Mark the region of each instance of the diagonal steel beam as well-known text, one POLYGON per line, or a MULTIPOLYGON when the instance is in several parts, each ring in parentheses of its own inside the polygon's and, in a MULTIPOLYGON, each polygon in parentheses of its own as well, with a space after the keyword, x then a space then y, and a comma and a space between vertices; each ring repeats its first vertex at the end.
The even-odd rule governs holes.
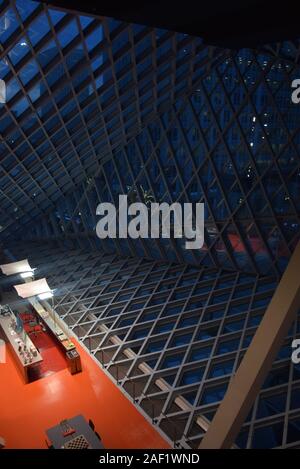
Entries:
POLYGON ((268 307, 261 323, 236 373, 232 379, 225 396, 210 426, 199 447, 200 449, 219 448, 230 448, 234 442, 244 421, 247 416, 256 397, 272 365, 294 319, 299 310, 300 302, 300 279, 299 275, 300 261, 300 241, 297 246, 268 307))

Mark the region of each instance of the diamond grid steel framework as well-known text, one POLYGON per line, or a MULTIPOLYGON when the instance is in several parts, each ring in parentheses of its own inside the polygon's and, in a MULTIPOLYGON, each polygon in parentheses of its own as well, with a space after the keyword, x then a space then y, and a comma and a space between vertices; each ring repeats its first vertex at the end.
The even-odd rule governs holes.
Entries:
POLYGON ((120 192, 142 200, 147 195, 161 201, 204 201, 206 205, 205 247, 199 252, 188 252, 182 248, 183 240, 106 243, 108 247, 122 254, 195 263, 265 274, 281 275, 298 238, 299 226, 299 135, 298 126, 299 108, 291 103, 291 81, 298 74, 298 42, 287 42, 265 47, 259 51, 244 50, 233 53, 202 45, 201 40, 184 35, 119 22, 105 18, 95 18, 54 10, 36 2, 19 0, 11 2, 2 1, 1 20, 1 78, 8 82, 8 103, 0 111, 0 131, 3 137, 1 171, 2 216, 0 222, 4 237, 29 235, 32 221, 46 217, 38 231, 42 237, 73 237, 87 235, 93 247, 98 243, 95 237, 95 208, 98 201, 115 200, 120 192), (21 226, 16 232, 16 220, 21 226))
MULTIPOLYGON (((291 103, 291 81, 299 76, 299 42, 283 42, 257 50, 225 51, 203 45, 202 41, 182 34, 55 10, 37 2, 0 0, 0 78, 6 81, 8 93, 7 105, 0 107, 0 211, 1 239, 6 246, 10 239, 43 241, 44 245, 26 244, 11 249, 18 258, 30 256, 39 276, 46 276, 52 288, 56 288, 56 310, 91 353, 162 430, 178 445, 197 447, 247 347, 299 237, 300 176, 299 159, 299 127, 300 107, 291 103), (129 201, 205 202, 205 246, 199 251, 187 251, 180 239, 100 240, 95 236, 96 207, 100 201, 117 201, 119 194, 128 194, 129 201)), ((300 439, 300 368, 290 362, 290 342, 300 331, 298 319, 293 326, 236 442, 239 447, 298 447, 300 439)))
MULTIPOLYGON (((30 261, 37 269, 38 276, 46 275, 51 288, 55 288, 55 310, 83 344, 133 400, 178 447, 197 447, 225 392, 230 378, 237 368, 259 324, 277 283, 275 278, 263 277, 208 268, 118 257, 107 253, 73 250, 66 253, 65 249, 36 244, 12 247, 13 254, 21 258, 30 253, 30 261)), ((300 367, 291 363, 290 356, 292 339, 300 336, 300 324, 299 319, 293 325, 261 390, 236 442, 237 447, 299 447, 300 435, 300 367)))
POLYGON ((114 149, 130 140, 148 122, 169 103, 193 89, 200 77, 222 52, 217 48, 204 46, 199 38, 141 26, 122 23, 112 19, 87 17, 51 9, 44 5, 26 0, 0 1, 0 77, 7 83, 7 104, 0 109, 1 159, 1 193, 4 198, 0 223, 3 229, 17 220, 27 221, 54 207, 54 202, 69 191, 79 182, 94 174, 103 158, 111 154, 114 149))
POLYGON ((54 239, 79 238, 82 247, 90 244, 93 248, 99 244, 95 236, 96 207, 100 201, 117 202, 119 194, 127 194, 130 200, 169 202, 204 202, 206 210, 205 218, 205 244, 202 250, 186 250, 183 245, 184 240, 118 240, 103 242, 108 248, 121 254, 197 264, 202 263, 212 266, 263 274, 281 275, 299 237, 300 177, 299 162, 299 107, 291 103, 291 80, 297 76, 298 67, 275 56, 244 50, 227 57, 200 80, 195 91, 172 104, 168 111, 162 112, 122 149, 113 150, 111 157, 103 163, 93 177, 81 183, 71 195, 57 201, 56 209, 41 222, 17 232, 18 237, 54 239))

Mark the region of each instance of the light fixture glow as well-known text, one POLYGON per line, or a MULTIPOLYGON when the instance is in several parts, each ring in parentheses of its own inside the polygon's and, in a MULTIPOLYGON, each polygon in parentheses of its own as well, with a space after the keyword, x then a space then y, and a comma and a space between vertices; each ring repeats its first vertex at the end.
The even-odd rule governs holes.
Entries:
POLYGON ((21 278, 25 279, 28 278, 33 277, 34 273, 33 271, 27 271, 29 272, 24 272, 20 274, 21 278))
POLYGON ((42 300, 48 299, 52 297, 53 297, 53 292, 51 291, 47 291, 49 292, 45 292, 38 295, 38 298, 42 300))

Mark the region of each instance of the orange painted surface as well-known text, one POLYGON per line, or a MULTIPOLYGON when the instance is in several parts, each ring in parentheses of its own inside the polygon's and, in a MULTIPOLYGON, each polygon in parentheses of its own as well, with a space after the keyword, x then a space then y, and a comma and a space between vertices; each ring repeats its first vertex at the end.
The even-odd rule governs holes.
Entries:
POLYGON ((105 448, 169 448, 168 444, 144 417, 137 410, 83 349, 76 343, 77 348, 82 358, 83 372, 72 376, 67 368, 56 373, 26 385, 11 354, 7 351, 7 363, 0 365, 0 436, 4 437, 8 448, 46 448, 45 437, 45 430, 57 424, 62 420, 80 414, 86 418, 94 421, 97 432, 101 435, 105 448))

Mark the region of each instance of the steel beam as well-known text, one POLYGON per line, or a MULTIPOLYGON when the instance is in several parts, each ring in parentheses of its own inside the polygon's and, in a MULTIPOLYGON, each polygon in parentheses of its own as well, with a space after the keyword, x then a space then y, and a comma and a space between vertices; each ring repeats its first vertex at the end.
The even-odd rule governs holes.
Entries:
POLYGON ((300 307, 300 278, 299 274, 300 264, 300 241, 297 246, 284 273, 271 301, 266 311, 263 319, 237 371, 230 383, 225 396, 217 411, 213 420, 199 447, 201 449, 220 448, 230 448, 234 442, 271 367, 294 319, 300 307))

